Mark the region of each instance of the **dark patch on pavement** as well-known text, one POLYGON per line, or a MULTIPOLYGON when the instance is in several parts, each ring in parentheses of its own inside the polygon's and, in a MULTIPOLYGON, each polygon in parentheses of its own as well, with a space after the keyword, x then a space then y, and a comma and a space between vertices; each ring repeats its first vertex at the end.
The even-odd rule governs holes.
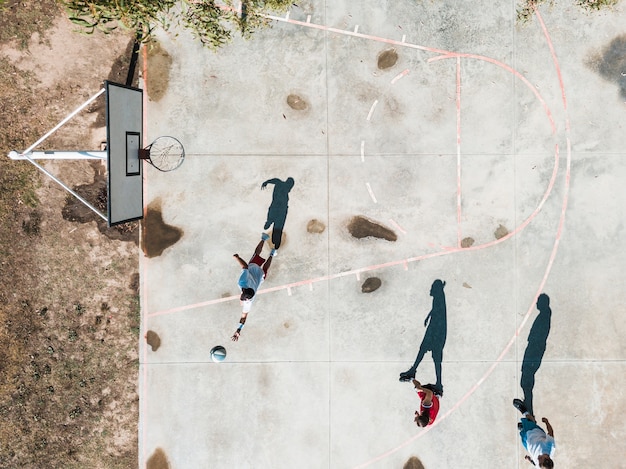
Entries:
POLYGON ((472 246, 473 245, 475 241, 474 239, 470 237, 465 237, 467 238, 462 239, 461 243, 461 247, 463 248, 467 248, 472 246))
POLYGON ((179 228, 165 223, 162 216, 160 199, 157 199, 148 206, 146 215, 143 221, 143 249, 146 256, 150 258, 160 256, 164 250, 173 245, 182 237, 184 231, 179 228))
POLYGON ((619 88, 620 96, 626 100, 626 35, 620 35, 612 40, 600 53, 594 56, 588 61, 587 65, 607 80, 617 84, 619 88))
POLYGON ((296 94, 289 94, 287 98, 287 104, 293 109, 298 111, 302 111, 307 109, 308 108, 308 104, 306 100, 305 100, 300 96, 296 94))
POLYGON ((364 293, 369 293, 374 291, 378 289, 382 284, 382 282, 380 278, 376 277, 371 277, 366 279, 364 283, 362 284, 361 291, 364 293))
POLYGON ((508 229, 501 224, 500 224, 496 230, 495 229, 494 235, 496 239, 500 239, 508 235, 509 233, 508 229))
POLYGON ((147 92, 150 99, 154 101, 158 101, 163 98, 169 86, 170 72, 172 64, 172 58, 166 50, 162 48, 159 42, 154 41, 147 46, 148 54, 148 73, 149 79, 147 83, 147 92))
MULTIPOLYGON (((129 222, 120 224, 113 227, 108 227, 107 222, 100 217, 84 204, 73 196, 68 195, 65 205, 62 209, 62 216, 66 221, 81 223, 81 224, 95 221, 100 232, 109 238, 115 240, 138 242, 138 237, 137 222, 129 222)), ((94 171, 94 179, 92 184, 85 184, 73 187, 74 191, 86 200, 94 207, 102 213, 106 215, 108 209, 107 200, 108 200, 107 185, 104 168, 99 161, 91 161, 90 165, 94 171)))
POLYGON ((146 469, 170 469, 170 465, 167 457, 165 452, 160 448, 156 448, 154 452, 146 462, 146 469))
POLYGON ((153 351, 157 351, 161 344, 161 340, 159 336, 155 331, 149 330, 146 335, 146 339, 147 343, 151 346, 152 350, 153 351))
POLYGON ((323 233, 326 227, 324 223, 316 219, 311 219, 307 224, 307 232, 310 233, 314 233, 318 234, 323 233))
POLYGON ((388 69, 392 67, 397 63, 398 57, 397 51, 394 49, 387 49, 383 51, 378 55, 377 64, 378 68, 382 70, 388 69))
POLYGON ((423 464, 420 459, 414 456, 413 456, 407 460, 403 466, 403 469, 425 469, 424 465, 423 464))
POLYGON ((351 235, 356 238, 359 239, 367 237, 372 237, 384 239, 388 241, 397 241, 397 234, 392 230, 380 224, 361 216, 355 216, 350 221, 348 225, 348 229, 351 235))

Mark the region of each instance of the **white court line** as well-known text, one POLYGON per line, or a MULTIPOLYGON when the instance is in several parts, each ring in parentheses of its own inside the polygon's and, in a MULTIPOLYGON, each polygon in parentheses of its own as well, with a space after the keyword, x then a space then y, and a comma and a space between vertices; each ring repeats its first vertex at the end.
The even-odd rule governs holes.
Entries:
POLYGON ((372 104, 372 105, 369 112, 366 120, 369 121, 370 121, 371 118, 376 107, 378 103, 378 100, 375 100, 372 104))
POLYGON ((405 234, 408 232, 400 226, 396 221, 390 218, 389 220, 392 225, 397 229, 404 234, 405 234))
POLYGON ((368 181, 366 184, 366 186, 370 196, 375 204, 376 202, 377 204, 377 200, 369 183, 368 181))
POLYGON ((361 161, 364 162, 364 154, 365 142, 363 139, 361 142, 360 152, 361 156, 361 161))

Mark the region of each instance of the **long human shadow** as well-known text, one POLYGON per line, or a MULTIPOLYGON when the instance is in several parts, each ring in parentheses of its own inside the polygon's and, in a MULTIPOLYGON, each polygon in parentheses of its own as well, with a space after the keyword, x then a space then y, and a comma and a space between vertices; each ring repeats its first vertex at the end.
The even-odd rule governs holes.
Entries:
POLYGON ((282 235, 288 211, 289 193, 295 183, 293 178, 290 177, 283 181, 277 178, 269 179, 262 183, 261 188, 262 190, 266 188, 267 184, 272 184, 274 185, 272 202, 268 210, 267 219, 263 229, 269 229, 273 224, 272 237, 272 242, 275 249, 279 248, 281 243, 282 235))
POLYGON ((538 315, 533 323, 529 333, 527 345, 522 363, 520 384, 524 394, 524 402, 529 412, 533 415, 533 390, 535 383, 535 376, 541 364, 545 352, 550 329, 552 312, 550 306, 550 299, 548 295, 542 293, 538 298, 536 305, 539 311, 538 315))
POLYGON ((433 282, 429 295, 433 297, 431 310, 424 321, 426 331, 418 352, 414 363, 410 369, 404 372, 400 373, 400 381, 407 381, 413 379, 419 365, 427 352, 430 350, 434 364, 436 376, 436 380, 435 387, 439 394, 443 394, 442 375, 442 366, 443 350, 445 345, 447 334, 447 310, 444 289, 446 282, 438 279, 433 282))

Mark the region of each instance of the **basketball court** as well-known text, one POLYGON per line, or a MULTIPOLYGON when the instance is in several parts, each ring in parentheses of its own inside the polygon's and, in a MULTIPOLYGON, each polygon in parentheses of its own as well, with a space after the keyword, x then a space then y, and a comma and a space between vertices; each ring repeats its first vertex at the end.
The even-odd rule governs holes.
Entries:
MULTIPOLYGON (((184 145, 185 162, 169 173, 144 165, 143 207, 162 218, 162 226, 181 235, 158 254, 141 256, 142 337, 150 331, 161 339, 158 349, 140 340, 140 396, 139 467, 149 467, 166 458, 171 468, 356 468, 421 467, 429 468, 528 467, 517 431, 518 413, 510 402, 524 396, 520 381, 541 294, 548 295, 551 315, 543 340, 545 346, 531 389, 536 417, 549 417, 556 436, 555 467, 624 467, 623 455, 626 370, 624 265, 625 93, 615 62, 616 39, 625 33, 626 6, 592 16, 571 6, 542 7, 528 25, 515 24, 515 3, 471 2, 335 2, 303 1, 248 42, 238 39, 217 54, 204 49, 187 33, 157 35, 172 62, 164 96, 155 102, 144 90, 145 142, 171 135, 184 145), (445 281, 446 326, 441 379, 444 391, 436 424, 421 430, 412 421, 419 402, 410 383, 398 382, 399 373, 410 368, 425 336, 425 320, 433 307, 432 283, 445 281), (230 340, 241 314, 237 281, 240 271, 234 252, 248 260, 260 239, 272 199, 272 189, 260 190, 264 180, 293 178, 282 242, 237 343, 230 340), (222 362, 211 361, 210 350, 221 344, 228 354, 222 362), (381 287, 364 293, 363 284, 376 277, 381 287)), ((436 382, 434 360, 428 352, 416 371, 421 383, 436 382)))

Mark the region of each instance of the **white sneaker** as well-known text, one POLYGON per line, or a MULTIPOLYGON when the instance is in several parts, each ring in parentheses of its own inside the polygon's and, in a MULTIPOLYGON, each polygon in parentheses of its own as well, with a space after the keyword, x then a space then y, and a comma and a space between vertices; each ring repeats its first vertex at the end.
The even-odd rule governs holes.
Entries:
POLYGON ((278 253, 277 249, 272 249, 270 253, 270 256, 275 257, 278 253))

